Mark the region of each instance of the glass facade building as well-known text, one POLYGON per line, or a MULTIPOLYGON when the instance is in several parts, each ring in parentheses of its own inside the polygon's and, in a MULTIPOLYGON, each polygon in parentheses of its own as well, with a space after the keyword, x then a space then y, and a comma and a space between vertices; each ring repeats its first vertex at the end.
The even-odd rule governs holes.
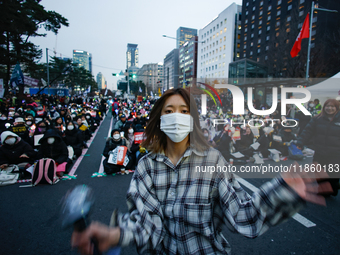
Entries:
POLYGON ((190 39, 196 36, 197 36, 197 29, 183 27, 179 27, 177 30, 177 39, 176 48, 178 49, 187 41, 192 40, 190 39))
POLYGON ((186 42, 180 47, 179 52, 179 86, 183 87, 184 85, 186 86, 192 84, 193 80, 197 78, 197 42, 198 36, 194 36, 190 41, 186 42))
POLYGON ((83 67, 87 70, 91 72, 92 66, 92 55, 89 53, 85 51, 79 50, 73 50, 73 63, 79 64, 78 65, 79 67, 83 67), (91 59, 90 57, 91 55, 91 59), (90 68, 91 66, 91 70, 90 68))
POLYGON ((127 44, 126 60, 127 64, 127 69, 134 66, 137 67, 138 67, 138 44, 129 44, 131 43, 127 44))

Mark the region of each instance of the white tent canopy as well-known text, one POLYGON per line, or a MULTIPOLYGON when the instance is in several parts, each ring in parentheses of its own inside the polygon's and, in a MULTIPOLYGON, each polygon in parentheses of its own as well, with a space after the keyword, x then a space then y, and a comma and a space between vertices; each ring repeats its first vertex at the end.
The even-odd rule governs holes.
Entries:
MULTIPOLYGON (((338 73, 332 77, 319 83, 309 87, 307 87, 308 91, 310 91, 311 95, 311 100, 318 99, 319 99, 321 104, 322 104, 328 99, 335 99, 339 100, 340 98, 340 72, 338 73)), ((305 97, 304 96, 304 95, 300 93, 293 93, 294 97, 299 98, 305 97)))

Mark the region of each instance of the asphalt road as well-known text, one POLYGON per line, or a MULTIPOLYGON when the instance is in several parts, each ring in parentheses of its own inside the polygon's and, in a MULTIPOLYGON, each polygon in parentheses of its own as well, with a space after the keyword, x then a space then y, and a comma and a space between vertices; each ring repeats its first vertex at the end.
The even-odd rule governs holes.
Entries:
MULTIPOLYGON (((35 187, 19 187, 28 185, 26 183, 0 187, 0 224, 1 228, 0 235, 1 244, 0 253, 5 255, 56 254, 78 254, 76 250, 72 250, 70 245, 71 229, 61 229, 60 202, 68 190, 79 184, 86 184, 94 190, 96 201, 90 219, 108 224, 112 211, 116 208, 123 212, 127 211, 125 200, 126 195, 132 175, 99 177, 92 177, 93 173, 99 170, 103 151, 111 120, 108 116, 103 122, 92 143, 76 171, 77 179, 59 181, 56 185, 39 185, 35 187)), ((340 194, 336 197, 327 198, 327 207, 308 204, 300 213, 299 221, 291 219, 280 225, 272 228, 260 237, 253 239, 248 239, 227 229, 222 232, 232 246, 232 253, 238 255, 265 254, 340 254, 340 244, 339 240, 340 232, 340 194)), ((258 178, 256 179, 246 179, 248 183, 258 187, 269 179, 258 178)), ((137 254, 134 246, 121 249, 123 254, 137 254)), ((251 186, 247 185, 245 189, 251 194, 251 186)), ((287 165, 292 162, 288 160, 283 163, 287 165)), ((310 162, 309 158, 302 162, 310 162)))

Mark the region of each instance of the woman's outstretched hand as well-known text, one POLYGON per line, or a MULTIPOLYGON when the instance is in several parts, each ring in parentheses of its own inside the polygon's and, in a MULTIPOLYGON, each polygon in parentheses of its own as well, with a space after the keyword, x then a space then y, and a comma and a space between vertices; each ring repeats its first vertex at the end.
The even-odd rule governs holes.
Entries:
MULTIPOLYGON (((313 173, 310 171, 307 172, 300 168, 299 163, 295 162, 290 168, 290 172, 284 173, 283 172, 282 176, 285 181, 300 197, 306 201, 311 202, 317 204, 326 206, 326 202, 323 195, 332 193, 333 191, 330 183, 326 181, 318 183, 320 181, 329 177, 327 173, 323 169, 319 172, 315 171, 313 173)), ((316 169, 316 163, 311 164, 309 169, 316 169)))
POLYGON ((86 230, 82 232, 78 232, 74 231, 72 235, 71 242, 72 247, 76 247, 81 254, 93 254, 93 240, 98 244, 98 249, 100 252, 104 252, 108 250, 112 247, 117 246, 120 238, 120 227, 111 228, 103 224, 97 222, 93 222, 86 230))

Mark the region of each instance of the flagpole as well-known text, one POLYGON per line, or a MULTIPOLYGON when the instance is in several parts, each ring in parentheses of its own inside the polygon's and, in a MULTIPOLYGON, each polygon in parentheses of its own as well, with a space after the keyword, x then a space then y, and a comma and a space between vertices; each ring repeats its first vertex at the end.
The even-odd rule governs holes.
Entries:
POLYGON ((313 15, 314 11, 314 1, 312 1, 311 13, 310 18, 309 35, 308 48, 307 59, 306 76, 307 86, 308 84, 309 75, 310 59, 311 44, 312 30, 313 15))
POLYGON ((46 55, 47 69, 47 78, 48 92, 48 97, 50 94, 50 88, 49 73, 49 68, 48 53, 48 48, 46 48, 46 55))
POLYGON ((307 60, 306 77, 307 83, 308 85, 309 74, 310 60, 311 42, 312 33, 313 15, 315 10, 320 11, 324 11, 334 13, 338 13, 338 11, 336 10, 332 10, 321 8, 315 8, 314 1, 312 1, 311 12, 310 19, 309 36, 308 51, 307 60))

